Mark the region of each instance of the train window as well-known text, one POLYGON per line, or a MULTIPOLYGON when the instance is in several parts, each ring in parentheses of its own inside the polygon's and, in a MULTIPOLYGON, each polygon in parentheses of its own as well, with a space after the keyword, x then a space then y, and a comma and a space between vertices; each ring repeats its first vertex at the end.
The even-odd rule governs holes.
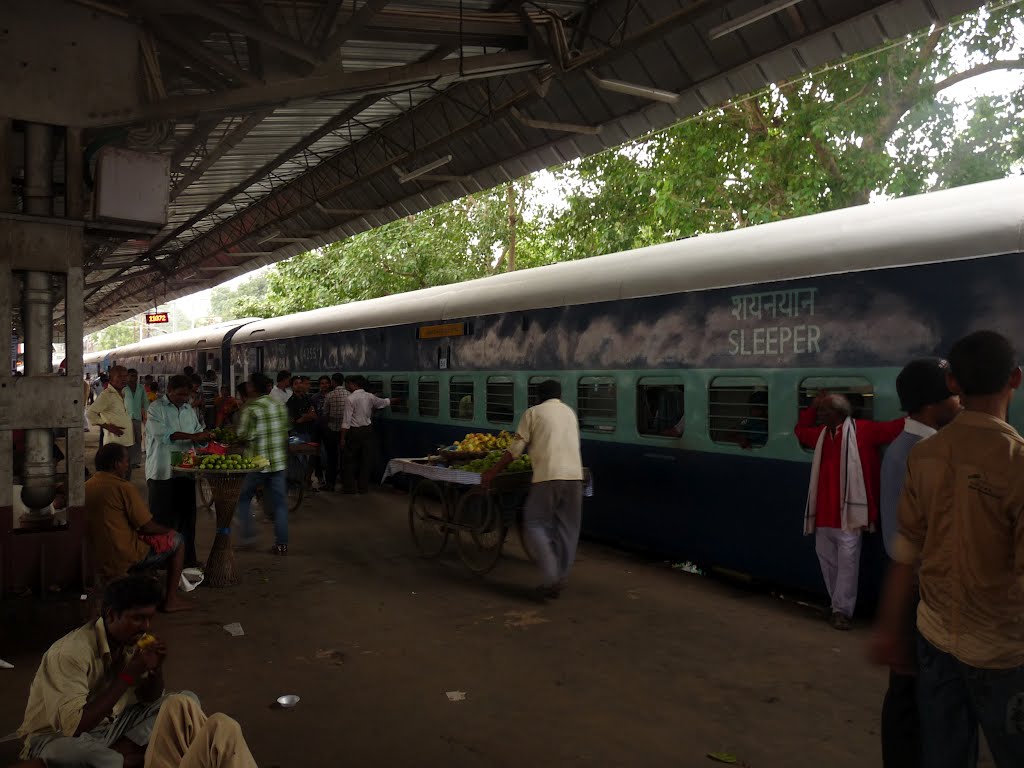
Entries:
POLYGON ((547 376, 535 376, 529 378, 528 385, 528 407, 532 407, 539 404, 538 385, 544 381, 553 380, 553 377, 547 376))
POLYGON ((764 379, 757 377, 716 377, 710 382, 708 400, 708 422, 709 436, 714 443, 737 444, 745 448, 761 448, 767 443, 769 435, 768 385, 764 379))
POLYGON ((823 391, 831 393, 844 395, 849 401, 851 405, 853 418, 872 420, 874 416, 874 395, 873 384, 864 377, 821 376, 806 378, 799 383, 799 407, 802 409, 810 405, 818 394, 823 391))
POLYGON ((492 377, 487 379, 486 400, 486 417, 489 422, 508 424, 512 423, 514 416, 514 384, 511 379, 504 377, 492 377))
POLYGON ((418 381, 418 387, 419 415, 425 417, 437 417, 439 414, 439 383, 438 379, 434 378, 421 377, 418 381))
POLYGON ((449 381, 449 415, 451 419, 466 420, 472 420, 474 412, 474 383, 471 379, 453 378, 449 381))
POLYGON ((610 432, 615 430, 617 413, 616 386, 614 379, 607 377, 583 377, 578 382, 577 393, 578 415, 581 429, 589 431, 610 432))
POLYGON ((678 437, 683 434, 684 408, 684 387, 680 384, 667 384, 655 383, 650 380, 641 380, 637 387, 637 429, 641 435, 658 435, 672 437, 678 437))
POLYGON ((367 376, 365 390, 378 397, 384 397, 384 381, 382 376, 367 376))
POLYGON ((401 377, 392 377, 391 382, 391 397, 399 400, 391 405, 391 412, 394 414, 409 414, 409 382, 407 378, 401 377))

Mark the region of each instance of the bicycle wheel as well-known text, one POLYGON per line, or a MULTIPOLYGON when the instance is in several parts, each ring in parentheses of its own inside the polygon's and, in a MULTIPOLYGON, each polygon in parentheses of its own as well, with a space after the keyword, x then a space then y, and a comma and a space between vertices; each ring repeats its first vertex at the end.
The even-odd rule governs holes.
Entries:
POLYGON ((410 493, 409 512, 410 533, 421 555, 425 557, 438 557, 446 546, 449 534, 447 506, 442 488, 432 480, 425 479, 418 482, 410 493))
POLYGON ((475 574, 484 575, 494 568, 500 557, 507 530, 489 491, 481 487, 476 487, 465 493, 459 501, 455 515, 457 542, 459 554, 465 565, 475 574))

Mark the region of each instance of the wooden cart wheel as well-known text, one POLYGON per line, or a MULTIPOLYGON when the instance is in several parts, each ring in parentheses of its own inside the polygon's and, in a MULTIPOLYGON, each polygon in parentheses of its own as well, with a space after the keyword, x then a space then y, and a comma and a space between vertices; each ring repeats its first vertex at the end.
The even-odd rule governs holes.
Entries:
POLYGON ((458 550, 461 558, 466 566, 476 575, 484 575, 494 568, 500 557, 507 530, 489 491, 481 487, 475 487, 464 494, 456 507, 454 522, 459 526, 456 530, 458 550))
POLYGON ((438 557, 446 546, 449 534, 448 522, 450 518, 443 490, 436 482, 424 478, 416 484, 410 493, 409 510, 409 523, 411 536, 421 555, 425 557, 438 557))

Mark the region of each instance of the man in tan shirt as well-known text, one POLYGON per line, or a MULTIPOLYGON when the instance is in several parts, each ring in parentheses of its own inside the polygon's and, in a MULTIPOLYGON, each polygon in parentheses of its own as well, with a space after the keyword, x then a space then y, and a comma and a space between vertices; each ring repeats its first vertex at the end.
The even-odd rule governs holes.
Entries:
POLYGON ((526 543, 542 574, 542 583, 537 591, 541 598, 557 598, 567 582, 568 574, 574 560, 580 536, 583 474, 578 420, 574 411, 561 401, 561 384, 555 380, 547 380, 537 385, 540 404, 526 410, 517 428, 516 440, 493 468, 484 473, 481 481, 485 487, 529 446, 533 470, 532 484, 523 513, 526 543))
POLYGON ((193 607, 178 596, 177 590, 184 564, 184 539, 180 533, 156 523, 137 489, 125 478, 130 470, 129 448, 118 444, 106 444, 98 450, 95 461, 96 473, 85 483, 86 533, 97 571, 101 577, 107 580, 123 576, 134 570, 165 567, 167 571, 166 595, 161 607, 166 613, 193 607))
POLYGON ((43 658, 30 689, 24 720, 17 733, 25 740, 21 757, 32 765, 108 768, 256 768, 237 723, 223 715, 204 716, 193 693, 164 694, 163 664, 168 649, 162 641, 147 635, 161 594, 153 582, 137 576, 111 581, 105 593, 101 618, 69 633, 52 645, 43 658))
POLYGON ((917 617, 918 699, 921 722, 922 766, 968 766, 976 759, 979 724, 998 768, 1024 767, 1024 518, 1024 440, 1006 421, 1011 398, 1023 379, 1012 344, 999 334, 983 330, 959 340, 950 353, 949 391, 960 395, 964 410, 947 428, 915 445, 910 454, 887 581, 872 650, 876 661, 893 665, 905 665, 910 645, 902 619, 911 604, 915 574, 921 587, 917 617))
POLYGON ((101 430, 101 446, 110 443, 124 445, 130 448, 134 445, 134 431, 131 418, 125 399, 125 388, 128 382, 128 370, 124 366, 116 365, 109 370, 109 385, 101 391, 87 412, 91 424, 99 426, 101 430))

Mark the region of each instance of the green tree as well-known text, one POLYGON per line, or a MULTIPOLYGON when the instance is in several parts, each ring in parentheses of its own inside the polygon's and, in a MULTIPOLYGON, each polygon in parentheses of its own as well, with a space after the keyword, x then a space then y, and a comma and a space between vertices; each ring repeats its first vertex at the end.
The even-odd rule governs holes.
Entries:
POLYGON ((86 342, 94 350, 98 351, 112 349, 138 341, 139 335, 137 318, 131 318, 86 336, 86 342))
POLYGON ((277 316, 316 308, 393 294, 480 277, 507 269, 511 218, 515 219, 516 257, 530 266, 538 261, 532 252, 542 241, 536 233, 536 224, 519 216, 517 207, 528 190, 529 180, 516 181, 511 217, 507 185, 441 205, 414 216, 410 216, 321 249, 303 254, 281 263, 267 273, 267 289, 259 295, 235 300, 233 310, 240 315, 277 316))
POLYGON ((264 272, 250 278, 233 289, 222 286, 217 287, 212 290, 210 299, 211 315, 217 317, 222 321, 238 319, 248 316, 239 309, 245 306, 247 302, 257 301, 266 295, 269 288, 267 276, 264 272))
POLYGON ((624 147, 569 164, 557 173, 567 190, 565 205, 548 216, 548 237, 562 245, 565 258, 578 258, 864 203, 874 194, 901 195, 1007 176, 1024 158, 1024 131, 1018 119, 1024 105, 1022 90, 1000 98, 979 98, 967 107, 966 127, 957 126, 960 105, 940 95, 947 87, 992 71, 1024 68, 1024 61, 1012 57, 1024 44, 1024 29, 1017 5, 971 14, 958 21, 798 79, 782 82, 624 147))

